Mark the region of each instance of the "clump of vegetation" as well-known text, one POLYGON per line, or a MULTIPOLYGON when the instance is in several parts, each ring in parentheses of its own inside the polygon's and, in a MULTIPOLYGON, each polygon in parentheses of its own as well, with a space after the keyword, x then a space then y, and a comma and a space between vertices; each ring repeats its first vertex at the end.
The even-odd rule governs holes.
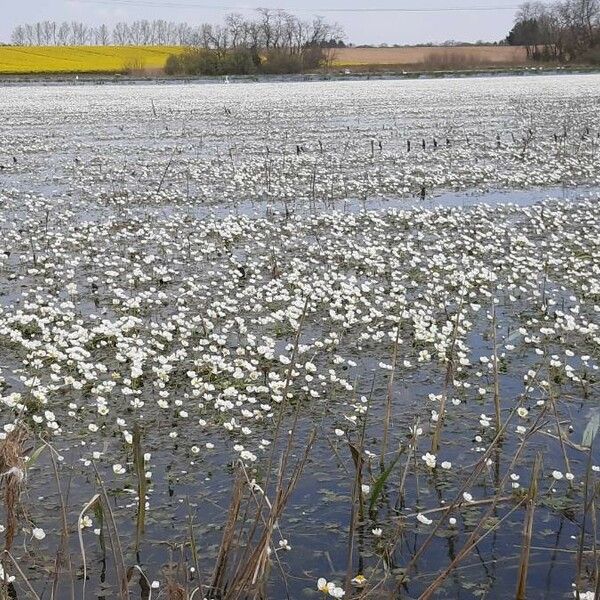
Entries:
POLYGON ((236 74, 249 75, 257 72, 260 66, 260 59, 258 55, 244 49, 235 49, 223 52, 211 49, 197 48, 190 48, 182 53, 170 55, 166 63, 165 72, 170 75, 184 74, 189 75, 217 75, 236 74))
POLYGON ((284 48, 277 48, 271 49, 261 54, 256 50, 245 48, 237 48, 221 51, 208 48, 190 48, 182 53, 170 55, 166 62, 165 71, 168 75, 250 75, 259 73, 270 74, 299 73, 324 66, 329 61, 325 49, 310 47, 300 53, 293 53, 284 48))
POLYGON ((165 69, 167 74, 204 75, 214 75, 268 73, 298 73, 324 66, 330 60, 331 48, 338 46, 339 28, 335 25, 329 25, 319 18, 310 22, 304 22, 285 11, 259 10, 259 19, 248 21, 237 15, 228 16, 224 27, 205 26, 195 43, 182 53, 173 53, 167 61, 165 69))
POLYGON ((132 75, 137 74, 143 74, 146 69, 146 62, 142 56, 135 56, 126 60, 124 64, 124 71, 128 74, 132 75))
POLYGON ((528 58, 540 61, 581 62, 597 64, 599 60, 600 34, 600 0, 582 0, 575 2, 568 0, 560 0, 549 6, 538 2, 527 2, 522 5, 516 16, 514 25, 506 39, 509 45, 526 46, 528 58))

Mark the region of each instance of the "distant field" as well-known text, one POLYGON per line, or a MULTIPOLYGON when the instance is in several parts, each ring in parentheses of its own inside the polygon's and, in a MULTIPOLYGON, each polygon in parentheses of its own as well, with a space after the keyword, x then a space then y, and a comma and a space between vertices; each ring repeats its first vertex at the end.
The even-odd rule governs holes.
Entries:
MULTIPOLYGON (((78 47, 0 47, 0 74, 114 73, 125 72, 161 71, 169 54, 182 52, 182 47, 114 46, 82 46, 78 47)), ((400 67, 435 69, 473 68, 497 65, 520 65, 526 63, 526 53, 523 47, 495 46, 467 46, 463 47, 342 48, 334 52, 333 67, 362 69, 400 67)))
POLYGON ((457 47, 412 47, 390 48, 348 48, 335 50, 333 66, 344 67, 406 66, 421 67, 425 68, 482 67, 496 65, 521 65, 527 62, 526 51, 524 47, 499 46, 461 46, 457 47))
POLYGON ((83 46, 79 47, 0 47, 0 74, 80 73, 115 73, 129 71, 157 70, 163 68, 169 55, 181 51, 180 47, 95 46, 83 46))

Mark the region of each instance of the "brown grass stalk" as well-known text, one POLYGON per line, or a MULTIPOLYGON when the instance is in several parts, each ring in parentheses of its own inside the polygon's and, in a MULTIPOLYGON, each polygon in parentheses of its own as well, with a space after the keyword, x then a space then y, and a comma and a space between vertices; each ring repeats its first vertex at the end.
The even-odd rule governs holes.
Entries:
POLYGON ((381 448, 380 463, 380 467, 382 471, 385 469, 385 458, 387 450, 390 424, 392 415, 393 387, 397 361, 400 331, 400 325, 398 321, 396 324, 396 334, 393 348, 392 363, 392 369, 389 376, 387 390, 386 412, 385 413, 382 444, 381 448))
POLYGON ((18 515, 22 485, 25 475, 25 464, 23 458, 23 447, 28 435, 25 427, 17 427, 8 434, 0 446, 0 482, 4 483, 5 531, 5 553, 11 550, 18 527, 18 515))
POLYGON ((460 323, 460 319, 464 302, 464 296, 461 296, 455 319, 451 344, 448 359, 448 361, 442 396, 440 403, 440 408, 437 421, 432 439, 431 449, 432 453, 436 454, 439 448, 441 435, 444 424, 448 394, 454 379, 454 358, 458 334, 458 330, 460 323))
POLYGON ((525 600, 527 589, 527 579, 533 530, 534 514, 538 488, 538 481, 541 464, 541 456, 538 452, 533 464, 531 476, 531 481, 526 498, 526 513, 522 536, 521 555, 519 566, 519 572, 517 580, 516 600, 525 600))
POLYGON ((119 589, 119 595, 122 600, 130 600, 127 578, 127 571, 121 544, 116 523, 107 492, 101 477, 94 462, 91 462, 96 475, 96 479, 101 492, 103 514, 107 516, 106 523, 113 556, 119 589))
POLYGON ((244 479, 240 470, 238 469, 235 475, 231 500, 220 546, 212 577, 211 590, 215 592, 223 593, 226 580, 226 572, 235 534, 235 530, 243 496, 244 479))
POLYGON ((137 480, 138 507, 136 519, 135 550, 138 554, 140 546, 140 541, 145 529, 146 501, 146 483, 144 457, 142 449, 142 434, 140 426, 136 423, 133 429, 133 438, 132 442, 133 448, 133 459, 137 480))
MULTIPOLYGON (((420 600, 428 600, 436 590, 440 587, 454 567, 462 561, 472 550, 479 542, 482 536, 478 536, 480 529, 485 526, 489 519, 493 514, 500 498, 499 492, 504 489, 509 477, 528 442, 531 436, 535 434, 537 426, 541 421, 547 410, 547 402, 538 415, 534 424, 523 438, 517 449, 497 490, 497 493, 489 507, 471 533, 468 539, 452 561, 438 576, 422 595, 420 600)), ((499 439, 500 435, 504 431, 504 427, 499 433, 496 439, 499 439)), ((525 498, 517 505, 520 506, 525 500, 525 498)))
POLYGON ((496 431, 499 431, 501 427, 501 416, 500 393, 497 344, 497 330, 496 307, 494 301, 492 301, 492 333, 493 355, 493 368, 494 390, 493 396, 494 404, 496 427, 496 431))
POLYGON ((58 574, 61 563, 66 564, 68 570, 70 581, 70 592, 71 600, 75 599, 75 578, 69 548, 69 533, 67 509, 67 503, 62 488, 56 460, 57 452, 49 443, 42 439, 42 441, 49 450, 52 465, 61 507, 61 538, 59 548, 57 554, 55 578, 54 578, 52 590, 52 597, 55 597, 58 587, 58 574))

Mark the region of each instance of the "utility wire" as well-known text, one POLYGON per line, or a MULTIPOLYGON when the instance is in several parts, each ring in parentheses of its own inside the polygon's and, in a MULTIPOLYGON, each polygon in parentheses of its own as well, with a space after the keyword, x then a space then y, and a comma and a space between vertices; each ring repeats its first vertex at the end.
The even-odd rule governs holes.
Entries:
POLYGON ((280 10, 291 12, 334 13, 435 13, 458 12, 478 12, 515 11, 521 7, 517 5, 507 6, 481 6, 467 7, 455 6, 436 8, 396 8, 378 7, 338 8, 284 8, 259 6, 255 7, 244 5, 211 5, 170 1, 165 2, 156 0, 68 0, 72 3, 91 4, 98 4, 120 6, 168 8, 189 8, 211 10, 223 10, 256 11, 262 8, 275 11, 280 10))

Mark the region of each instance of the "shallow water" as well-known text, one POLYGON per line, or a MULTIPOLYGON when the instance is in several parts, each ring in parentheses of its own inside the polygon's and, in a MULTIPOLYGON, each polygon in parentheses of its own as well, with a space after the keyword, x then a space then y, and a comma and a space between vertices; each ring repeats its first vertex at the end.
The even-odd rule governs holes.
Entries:
MULTIPOLYGON (((598 410, 599 221, 596 140, 598 77, 556 78, 423 82, 359 82, 194 88, 162 87, 0 90, 1 133, 8 139, 0 161, 0 281, 1 414, 5 435, 14 423, 28 426, 27 450, 51 442, 67 507, 76 594, 81 595, 83 570, 76 525, 81 510, 100 488, 94 467, 107 490, 128 567, 137 564, 164 589, 170 576, 192 588, 210 583, 237 472, 263 483, 271 449, 278 465, 293 427, 289 470, 300 460, 314 431, 315 441, 275 533, 266 598, 320 597, 315 584, 320 576, 344 586, 347 599, 361 596, 345 577, 365 574, 369 597, 418 598, 465 543, 500 486, 502 498, 487 521, 497 525, 447 578, 436 598, 514 598, 525 512, 519 503, 537 453, 543 457, 530 561, 528 599, 571 598, 581 529, 588 549, 594 533, 581 511, 588 452, 580 447, 584 430, 598 410), (494 377, 489 364, 498 353, 501 417, 511 422, 483 472, 467 489, 475 503, 462 498, 451 525, 441 509, 451 503, 494 438, 494 377), (138 482, 129 434, 140 427, 149 513, 138 553, 134 548, 138 482), (354 522, 350 560, 349 545, 355 471, 351 449, 359 447, 363 456, 364 514, 354 522), (432 448, 442 393, 448 402, 435 469, 420 458, 432 448), (380 457, 388 402, 391 416, 384 466, 392 470, 367 511, 381 474, 380 457), (399 577, 441 518, 443 522, 402 586, 399 577), (555 142, 556 123, 570 115, 575 124, 563 141, 555 142), (524 150, 519 137, 533 117, 537 133, 524 150), (428 139, 425 151, 406 150, 406 140, 428 139), (198 550, 198 574, 190 546, 190 517, 198 550), (423 431, 413 452, 409 431, 417 422, 423 431), (398 361, 392 370, 396 317, 399 321, 398 361), (566 473, 565 454, 574 477, 572 485, 551 472, 566 473), (496 298, 496 346, 491 335, 492 298, 496 298), (443 139, 452 132, 452 144, 434 149, 430 138, 443 139), (282 385, 289 377, 291 397, 282 402, 282 385), (417 512, 431 516, 433 524, 418 522, 417 512), (517 405, 530 411, 523 416, 512 414, 517 405), (244 459, 239 444, 257 457, 244 459), (295 357, 292 370, 280 356, 295 357), (291 350, 298 330, 299 355, 291 350), (537 383, 524 383, 530 369, 537 383), (292 549, 278 547, 284 537, 292 549)), ((48 597, 61 530, 61 501, 48 448, 28 469, 14 554, 37 592, 48 597), (32 526, 45 529, 44 540, 32 540, 32 526)), ((91 511, 92 525, 84 529, 88 579, 85 597, 117 598, 117 584, 106 520, 91 511)), ((69 575, 62 570, 57 598, 70 598, 69 575)), ((255 505, 246 485, 248 523, 255 505)), ((18 598, 27 597, 22 580, 15 580, 18 598)), ((132 577, 132 597, 143 596, 132 577)), ((586 574, 580 589, 591 589, 586 574)))

